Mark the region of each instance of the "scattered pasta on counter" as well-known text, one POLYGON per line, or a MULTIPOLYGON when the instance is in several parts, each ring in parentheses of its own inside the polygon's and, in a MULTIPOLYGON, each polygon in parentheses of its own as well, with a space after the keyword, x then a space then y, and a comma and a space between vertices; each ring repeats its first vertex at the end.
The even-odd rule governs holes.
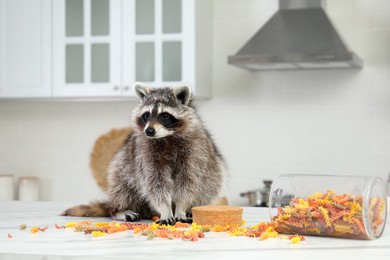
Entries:
POLYGON ((55 224, 56 229, 64 229, 67 228, 63 225, 61 225, 55 224))
POLYGON ((77 223, 78 222, 67 222, 65 225, 66 228, 74 227, 77 223))
POLYGON ((39 230, 39 228, 37 227, 33 227, 30 229, 30 233, 37 233, 39 230))
POLYGON ((43 232, 47 230, 49 228, 47 226, 43 228, 39 228, 38 226, 38 230, 43 232))
POLYGON ((92 231, 91 233, 92 237, 100 237, 108 235, 107 234, 107 233, 100 231, 92 231))
MULTIPOLYGON (((141 222, 115 222, 117 221, 106 222, 82 221, 80 222, 68 222, 63 225, 54 224, 54 226, 57 230, 62 229, 73 230, 73 232, 81 232, 94 238, 97 237, 104 237, 116 233, 128 231, 132 231, 133 235, 145 236, 147 240, 152 240, 157 238, 170 240, 179 239, 179 240, 196 242, 200 239, 205 238, 205 234, 210 232, 221 233, 225 233, 231 236, 240 236, 253 238, 257 238, 262 241, 267 239, 280 237, 279 233, 276 230, 274 222, 262 222, 250 227, 245 226, 246 222, 244 220, 241 225, 227 225, 223 226, 219 225, 200 225, 196 223, 191 224, 178 222, 174 225, 163 225, 155 223, 141 222)), ((30 229, 30 233, 34 234, 40 231, 43 232, 49 228, 48 226, 42 227, 35 226, 30 229)), ((302 236, 297 235, 288 237, 291 241, 291 243, 297 243, 306 239, 302 236)), ((23 223, 20 227, 20 231, 26 228, 23 223)), ((12 236, 9 232, 8 237, 12 239, 12 236)))
POLYGON ((299 236, 295 236, 291 238, 290 239, 291 243, 294 244, 299 243, 301 241, 301 237, 299 236))
POLYGON ((19 226, 19 230, 24 230, 28 227, 27 226, 26 224, 22 224, 19 226))
POLYGON ((42 228, 35 226, 30 229, 30 233, 37 233, 39 231, 43 232, 47 230, 48 228, 48 226, 46 226, 42 228))
POLYGON ((177 222, 174 224, 174 227, 179 228, 187 228, 191 225, 187 223, 177 222))

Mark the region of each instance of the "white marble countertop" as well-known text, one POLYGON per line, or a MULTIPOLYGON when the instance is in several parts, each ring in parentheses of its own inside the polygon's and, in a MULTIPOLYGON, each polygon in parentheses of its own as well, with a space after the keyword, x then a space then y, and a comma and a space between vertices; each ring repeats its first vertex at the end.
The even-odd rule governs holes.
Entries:
MULTIPOLYGON (((261 242, 258 238, 238 237, 232 237, 225 233, 206 233, 206 237, 195 242, 187 242, 180 240, 173 240, 161 239, 147 240, 145 236, 134 235, 132 231, 122 232, 96 238, 69 230, 59 230, 55 228, 55 224, 64 224, 70 221, 81 221, 87 218, 64 217, 57 214, 75 203, 2 201, 0 205, 0 259, 84 259, 88 258, 101 259, 105 258, 116 259, 235 259, 345 259, 390 259, 390 238, 389 217, 387 221, 387 226, 381 238, 369 241, 318 237, 306 237, 306 241, 295 244, 291 244, 289 240, 279 239, 269 239, 261 242), (49 226, 48 230, 34 234, 29 233, 32 226, 49 226), (27 230, 19 231, 19 224, 24 224, 28 226, 27 230), (12 234, 13 238, 8 238, 8 233, 12 234)), ((268 209, 246 207, 243 214, 248 226, 264 221, 269 221, 268 209)), ((93 218, 97 221, 112 221, 111 219, 93 218)))

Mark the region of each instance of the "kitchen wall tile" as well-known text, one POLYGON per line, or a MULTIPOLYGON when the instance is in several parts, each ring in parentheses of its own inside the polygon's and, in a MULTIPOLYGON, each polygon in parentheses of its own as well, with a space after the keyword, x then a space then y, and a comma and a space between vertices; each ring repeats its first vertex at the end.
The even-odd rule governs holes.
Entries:
POLYGON ((360 15, 354 14, 338 13, 336 14, 328 11, 329 17, 334 25, 338 32, 342 34, 344 39, 348 42, 350 42, 350 39, 346 38, 344 38, 345 33, 348 31, 358 30, 359 31, 372 29, 374 25, 374 18, 371 14, 367 15, 366 14, 360 15))
POLYGON ((366 172, 366 174, 373 175, 379 175, 376 170, 381 168, 382 174, 382 179, 386 180, 390 167, 390 162, 388 159, 390 155, 390 151, 378 151, 370 152, 362 151, 356 152, 351 150, 348 154, 348 159, 351 167, 357 168, 362 167, 363 171, 361 172, 366 172), (355 166, 359 165, 359 167, 355 166))
POLYGON ((16 135, 21 134, 21 124, 20 122, 16 122, 8 121, 2 120, 4 121, 0 121, 0 136, 6 137, 7 136, 12 135, 16 135))
POLYGON ((375 15, 373 18, 373 29, 389 29, 390 27, 390 20, 388 18, 388 13, 382 13, 375 15))
POLYGON ((381 136, 385 136, 389 134, 390 132, 390 118, 387 117, 388 120, 381 121, 377 120, 374 122, 361 123, 357 122, 352 122, 349 124, 351 129, 353 129, 355 135, 362 136, 375 136, 373 137, 381 136))
POLYGON ((306 154, 307 163, 314 173, 327 172, 327 174, 338 174, 342 169, 347 168, 351 166, 350 162, 348 160, 349 151, 337 151, 338 147, 333 146, 335 145, 330 144, 330 148, 335 148, 336 150, 328 151, 311 151, 306 154))
MULTIPOLYGON (((0 172, 6 174, 10 174, 14 175, 15 180, 22 176, 40 176, 41 172, 40 170, 39 163, 37 162, 25 162, 18 160, 14 158, 9 158, 9 160, 2 161, 0 160, 1 164, 0 165, 0 172)), ((66 199, 65 193, 59 189, 59 193, 66 199)), ((49 198, 46 198, 46 200, 50 200, 50 196, 49 198)))
POLYGON ((386 111, 390 110, 390 106, 389 104, 385 104, 383 105, 378 105, 374 107, 375 111, 374 113, 375 113, 374 117, 375 121, 382 122, 384 123, 382 127, 390 131, 389 127, 390 119, 386 111))
POLYGON ((331 0, 329 1, 325 1, 325 9, 328 13, 333 14, 340 14, 338 15, 344 14, 348 15, 353 13, 355 11, 354 8, 354 0, 349 0, 337 1, 331 0))
POLYGON ((19 155, 17 151, 15 151, 11 152, 8 148, 6 148, 7 146, 3 144, 2 140, 0 140, 0 172, 5 169, 3 169, 3 168, 6 163, 16 163, 21 160, 19 160, 19 155))
POLYGON ((378 152, 382 151, 383 152, 387 152, 389 151, 390 143, 390 133, 389 131, 389 135, 385 136, 380 136, 374 137, 374 151, 378 152))
POLYGON ((353 11, 358 14, 364 13, 368 13, 374 15, 384 14, 388 14, 387 10, 389 10, 390 8, 390 2, 386 0, 363 1, 358 0, 360 1, 354 1, 353 5, 352 6, 353 11))
POLYGON ((330 151, 330 143, 329 138, 319 137, 293 137, 287 136, 289 137, 283 137, 282 140, 282 150, 285 151, 298 151, 302 152, 307 151, 311 152, 314 151, 330 151))
MULTIPOLYGON (((333 125, 329 124, 329 121, 327 120, 317 120, 319 121, 307 122, 303 125, 303 136, 309 136, 307 137, 315 136, 320 137, 324 136, 325 137, 329 135, 331 130, 334 129, 333 125)), ((318 114, 317 117, 319 118, 324 114, 318 114)))

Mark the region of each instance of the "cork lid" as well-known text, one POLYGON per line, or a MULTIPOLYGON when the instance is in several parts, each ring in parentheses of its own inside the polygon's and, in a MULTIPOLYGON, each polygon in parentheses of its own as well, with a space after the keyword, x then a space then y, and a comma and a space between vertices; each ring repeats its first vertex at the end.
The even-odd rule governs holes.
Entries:
POLYGON ((227 213, 232 212, 230 213, 237 212, 242 212, 243 210, 243 208, 234 206, 218 205, 208 205, 206 206, 200 206, 192 208, 193 211, 201 211, 211 213, 215 212, 220 213, 227 213))

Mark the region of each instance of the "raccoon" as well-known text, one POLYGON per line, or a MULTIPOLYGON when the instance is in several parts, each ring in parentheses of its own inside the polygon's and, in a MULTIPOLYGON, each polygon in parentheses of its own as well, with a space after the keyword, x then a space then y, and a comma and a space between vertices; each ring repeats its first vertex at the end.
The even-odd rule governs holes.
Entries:
POLYGON ((62 215, 81 216, 110 216, 116 220, 129 221, 136 221, 141 218, 148 219, 155 215, 159 216, 158 224, 173 224, 177 221, 184 222, 191 222, 191 207, 214 203, 219 197, 226 181, 226 165, 222 156, 202 122, 194 106, 190 88, 186 85, 181 85, 171 88, 151 88, 141 83, 135 83, 134 90, 140 101, 131 116, 131 125, 133 130, 114 157, 108 169, 108 186, 107 193, 108 197, 106 201, 95 201, 87 205, 80 205, 66 210, 62 215))

